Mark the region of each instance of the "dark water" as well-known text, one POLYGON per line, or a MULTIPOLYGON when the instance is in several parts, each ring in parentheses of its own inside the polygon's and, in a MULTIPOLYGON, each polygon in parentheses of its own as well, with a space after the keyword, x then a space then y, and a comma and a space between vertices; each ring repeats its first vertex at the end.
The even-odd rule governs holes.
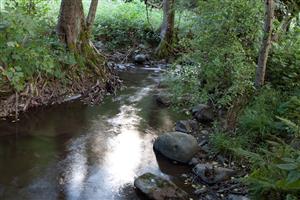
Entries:
POLYGON ((153 141, 157 135, 173 129, 174 121, 180 118, 176 113, 157 107, 152 97, 158 77, 157 73, 146 70, 136 70, 132 72, 128 72, 121 74, 126 86, 116 97, 107 97, 102 105, 96 106, 88 106, 77 103, 66 104, 32 112, 23 116, 21 121, 16 124, 5 122, 0 122, 0 200, 7 200, 21 199, 40 200, 64 199, 73 200, 81 199, 94 200, 145 199, 141 195, 136 193, 133 187, 134 178, 146 172, 151 172, 172 179, 175 183, 179 183, 181 174, 187 170, 185 166, 175 166, 163 158, 154 154, 152 147, 153 141))

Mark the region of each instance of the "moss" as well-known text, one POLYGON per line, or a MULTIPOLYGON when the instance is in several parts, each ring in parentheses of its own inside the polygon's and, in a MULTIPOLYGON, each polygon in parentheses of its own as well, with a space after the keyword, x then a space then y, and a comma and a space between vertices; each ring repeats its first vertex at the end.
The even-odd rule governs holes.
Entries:
POLYGON ((165 58, 170 56, 172 52, 172 47, 166 40, 162 40, 156 50, 155 53, 158 58, 165 58))

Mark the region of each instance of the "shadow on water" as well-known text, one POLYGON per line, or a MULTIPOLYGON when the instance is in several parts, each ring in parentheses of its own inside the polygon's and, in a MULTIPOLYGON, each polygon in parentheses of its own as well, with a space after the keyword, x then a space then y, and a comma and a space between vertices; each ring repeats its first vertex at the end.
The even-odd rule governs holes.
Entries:
POLYGON ((146 172, 151 172, 165 177, 179 183, 180 175, 187 170, 186 166, 176 166, 153 152, 152 144, 157 135, 165 131, 173 130, 174 121, 179 118, 178 114, 166 109, 158 108, 152 98, 158 75, 140 70, 120 74, 126 86, 116 97, 106 97, 104 103, 98 106, 89 106, 78 103, 63 104, 49 108, 36 110, 23 116, 20 122, 14 124, 9 122, 0 122, 0 199, 35 199, 39 200, 66 199, 70 200, 85 199, 101 199, 105 200, 116 199, 145 199, 134 191, 133 184, 134 178, 146 172))

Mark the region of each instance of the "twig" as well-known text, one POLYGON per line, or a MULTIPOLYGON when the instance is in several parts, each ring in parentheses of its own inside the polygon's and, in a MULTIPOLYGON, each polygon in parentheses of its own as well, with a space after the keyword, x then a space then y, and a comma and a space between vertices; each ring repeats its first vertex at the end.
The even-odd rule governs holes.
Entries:
POLYGON ((18 120, 18 103, 19 105, 18 101, 19 99, 18 98, 18 94, 16 91, 15 94, 16 98, 15 96, 16 100, 15 111, 15 120, 18 120))

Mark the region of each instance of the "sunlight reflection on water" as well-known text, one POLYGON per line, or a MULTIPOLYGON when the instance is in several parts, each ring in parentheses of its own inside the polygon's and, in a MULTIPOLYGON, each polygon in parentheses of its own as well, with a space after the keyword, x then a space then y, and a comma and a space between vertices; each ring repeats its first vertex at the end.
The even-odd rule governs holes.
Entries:
POLYGON ((135 177, 146 171, 150 171, 159 173, 159 171, 155 156, 152 149, 152 142, 156 135, 143 133, 139 132, 138 127, 142 119, 137 113, 141 110, 135 105, 139 101, 151 91, 151 87, 147 87, 139 90, 132 96, 128 98, 130 105, 124 105, 120 107, 120 112, 115 116, 106 120, 110 128, 103 129, 103 126, 95 126, 94 128, 98 129, 88 145, 92 150, 92 152, 100 153, 99 160, 92 168, 91 172, 87 174, 87 159, 86 146, 87 139, 77 139, 80 141, 74 141, 71 145, 77 148, 72 150, 71 157, 73 161, 68 169, 70 171, 67 175, 68 184, 66 185, 68 193, 68 199, 72 200, 83 199, 116 199, 121 190, 129 184, 133 183, 135 177), (104 134, 108 137, 103 137, 103 132, 104 131, 111 134, 104 134))

